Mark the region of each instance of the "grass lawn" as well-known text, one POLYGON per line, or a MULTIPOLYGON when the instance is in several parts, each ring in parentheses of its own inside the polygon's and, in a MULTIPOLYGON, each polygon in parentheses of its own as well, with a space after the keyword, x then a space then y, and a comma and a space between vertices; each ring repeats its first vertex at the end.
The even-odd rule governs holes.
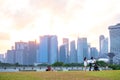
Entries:
POLYGON ((0 80, 120 80, 120 70, 114 70, 116 71, 110 70, 112 71, 86 71, 88 72, 80 71, 68 71, 64 72, 60 71, 56 72, 52 71, 54 72, 49 71, 51 72, 0 72, 0 80))

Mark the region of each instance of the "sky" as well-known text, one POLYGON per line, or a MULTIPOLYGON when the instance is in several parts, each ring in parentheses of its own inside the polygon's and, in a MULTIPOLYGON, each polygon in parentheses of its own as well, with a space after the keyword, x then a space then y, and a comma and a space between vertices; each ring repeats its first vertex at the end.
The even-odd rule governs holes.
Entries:
POLYGON ((39 36, 50 34, 51 35, 58 35, 60 41, 62 37, 66 37, 70 39, 71 40, 76 40, 78 36, 81 37, 87 37, 88 41, 91 45, 92 46, 98 47, 99 37, 102 33, 105 37, 109 37, 109 32, 108 27, 112 25, 114 25, 120 22, 120 0, 0 0, 0 53, 4 53, 9 49, 11 49, 11 46, 14 46, 14 42, 22 40, 22 41, 26 41, 38 39, 39 41, 39 36))

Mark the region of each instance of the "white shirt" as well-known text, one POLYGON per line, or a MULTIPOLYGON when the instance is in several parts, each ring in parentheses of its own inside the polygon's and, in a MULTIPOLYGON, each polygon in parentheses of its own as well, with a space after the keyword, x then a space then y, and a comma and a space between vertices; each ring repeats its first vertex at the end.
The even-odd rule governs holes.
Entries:
POLYGON ((94 59, 90 60, 90 63, 95 63, 96 61, 97 60, 94 59))
POLYGON ((84 66, 87 66, 87 60, 84 61, 84 66))

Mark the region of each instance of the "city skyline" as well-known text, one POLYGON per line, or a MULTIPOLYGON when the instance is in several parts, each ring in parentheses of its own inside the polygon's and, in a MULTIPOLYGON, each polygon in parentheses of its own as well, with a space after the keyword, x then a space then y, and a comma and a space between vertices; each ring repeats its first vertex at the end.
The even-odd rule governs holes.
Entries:
POLYGON ((0 0, 0 53, 4 53, 13 46, 14 43, 21 40, 23 41, 27 41, 37 39, 40 37, 38 36, 47 35, 45 34, 53 35, 53 34, 58 36, 60 38, 59 41, 63 39, 60 39, 65 37, 76 40, 78 36, 81 37, 87 37, 89 43, 91 43, 91 45, 97 47, 98 49, 99 40, 99 36, 101 35, 105 35, 105 37, 109 37, 108 27, 115 24, 119 23, 120 19, 120 11, 119 9, 120 5, 120 1, 118 0, 10 0, 12 1, 6 0, 0 0))
POLYGON ((17 63, 23 65, 32 65, 36 63, 37 65, 37 63, 41 63, 52 64, 58 61, 58 62, 69 63, 73 63, 71 62, 78 63, 83 63, 83 58, 86 57, 88 59, 90 59, 91 56, 97 59, 98 57, 99 59, 98 51, 94 46, 94 50, 92 47, 91 48, 87 41, 87 38, 78 38, 77 42, 73 41, 70 41, 70 43, 68 38, 63 38, 63 43, 59 48, 58 45, 58 39, 56 35, 45 35, 40 37, 40 43, 38 44, 36 44, 36 41, 22 42, 23 41, 17 42, 15 42, 15 46, 13 46, 11 50, 7 50, 7 52, 4 56, 4 59, 2 58, 5 64, 6 63, 13 63, 11 64, 17 63))

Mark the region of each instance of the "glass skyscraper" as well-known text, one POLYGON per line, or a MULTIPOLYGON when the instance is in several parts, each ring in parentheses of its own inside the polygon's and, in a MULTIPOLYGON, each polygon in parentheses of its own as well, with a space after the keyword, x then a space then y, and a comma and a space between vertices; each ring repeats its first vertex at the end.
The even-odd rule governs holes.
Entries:
POLYGON ((70 44, 70 63, 77 63, 77 56, 75 44, 75 41, 71 41, 70 44))
POLYGON ((110 52, 115 54, 115 58, 114 56, 113 61, 115 63, 120 63, 120 24, 116 24, 118 25, 111 26, 109 27, 110 41, 110 52))
POLYGON ((83 61, 84 57, 88 58, 88 49, 87 38, 78 38, 77 43, 77 62, 79 63, 83 63, 83 61))
POLYGON ((90 50, 91 57, 96 58, 94 59, 98 59, 98 51, 95 47, 91 47, 90 50))
POLYGON ((58 43, 57 36, 51 36, 50 39, 50 45, 49 50, 50 48, 49 52, 50 50, 49 57, 49 63, 52 64, 58 61, 58 43))
POLYGON ((40 36, 40 41, 39 48, 37 54, 37 63, 43 63, 52 64, 57 61, 58 49, 58 45, 57 36, 50 35, 46 35, 41 37, 40 36))
POLYGON ((48 44, 49 36, 42 36, 44 37, 40 37, 40 41, 39 48, 37 55, 37 63, 47 63, 48 65, 48 56, 49 58, 48 51, 48 44))
POLYGON ((63 38, 63 44, 65 47, 65 53, 66 57, 65 60, 66 58, 65 63, 69 63, 69 55, 70 57, 69 50, 69 39, 67 38, 63 38))
POLYGON ((108 38, 105 38, 104 35, 101 35, 99 39, 99 43, 100 47, 99 56, 101 58, 107 58, 108 50, 108 38))
POLYGON ((65 63, 66 59, 66 54, 65 45, 61 45, 60 48, 59 54, 60 58, 59 62, 61 62, 65 63))

